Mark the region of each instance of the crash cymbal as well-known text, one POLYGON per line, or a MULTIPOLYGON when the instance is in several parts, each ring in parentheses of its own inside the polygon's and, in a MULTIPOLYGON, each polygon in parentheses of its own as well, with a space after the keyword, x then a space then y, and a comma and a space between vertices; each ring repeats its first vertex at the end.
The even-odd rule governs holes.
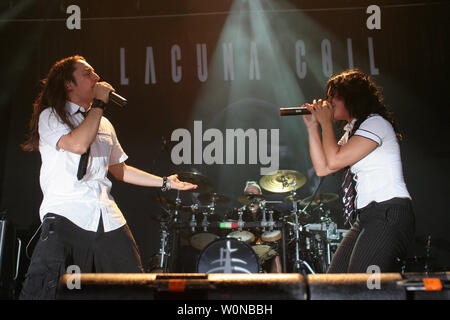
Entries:
POLYGON ((248 205, 249 205, 252 203, 257 202, 262 200, 266 200, 264 196, 260 194, 248 193, 249 194, 244 194, 238 197, 238 201, 243 204, 248 205))
POLYGON ((283 193, 295 190, 301 187, 305 184, 307 180, 304 174, 294 170, 280 170, 264 176, 260 179, 259 183, 262 188, 270 192, 279 193, 283 193), (293 185, 295 181, 295 186, 293 185))
POLYGON ((310 201, 312 206, 316 206, 321 204, 322 203, 329 203, 334 201, 338 199, 340 197, 336 194, 332 193, 324 193, 322 194, 318 194, 315 196, 313 201, 311 202, 312 198, 312 196, 308 197, 304 199, 299 202, 300 205, 305 206, 309 204, 310 201))
POLYGON ((195 172, 184 172, 178 174, 178 178, 180 181, 187 182, 194 184, 198 186, 196 189, 189 190, 187 191, 198 193, 208 193, 212 191, 213 189, 213 185, 211 181, 205 176, 199 173, 195 172))
POLYGON ((202 203, 205 204, 209 204, 213 202, 217 205, 222 205, 227 203, 231 200, 229 198, 223 195, 216 193, 208 193, 206 194, 202 194, 198 196, 198 200, 202 203))

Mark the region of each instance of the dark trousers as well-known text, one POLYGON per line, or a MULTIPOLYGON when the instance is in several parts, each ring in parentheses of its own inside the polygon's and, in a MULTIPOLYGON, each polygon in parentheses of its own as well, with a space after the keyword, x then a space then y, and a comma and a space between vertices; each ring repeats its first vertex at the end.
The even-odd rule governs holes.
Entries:
POLYGON ((340 244, 334 256, 327 273, 367 273, 369 266, 375 266, 379 267, 381 272, 399 272, 399 267, 396 263, 396 258, 404 258, 414 238, 415 226, 415 220, 410 199, 395 198, 379 203, 373 202, 362 209, 357 211, 357 218, 355 222, 340 244))
POLYGON ((142 264, 135 241, 127 225, 109 232, 104 232, 102 220, 100 220, 99 229, 95 232, 87 231, 77 226, 66 218, 55 214, 47 214, 43 220, 40 238, 33 252, 30 264, 19 299, 55 299, 56 297, 59 278, 64 274, 69 266, 77 266, 81 273, 139 273, 143 272, 142 264))

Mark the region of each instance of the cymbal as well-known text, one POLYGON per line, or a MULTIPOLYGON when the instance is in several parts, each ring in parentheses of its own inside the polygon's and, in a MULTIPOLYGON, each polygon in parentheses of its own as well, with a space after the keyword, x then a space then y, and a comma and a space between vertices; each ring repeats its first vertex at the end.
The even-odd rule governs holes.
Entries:
POLYGON ((322 194, 317 194, 312 202, 310 201, 312 200, 312 196, 306 198, 300 201, 300 205, 306 206, 307 205, 311 202, 311 207, 312 206, 316 206, 321 204, 322 203, 329 203, 334 201, 338 199, 340 197, 336 194, 332 193, 324 193, 322 194))
POLYGON ((264 189, 270 192, 279 193, 283 193, 295 190, 301 187, 305 184, 307 180, 305 175, 297 171, 293 170, 278 170, 271 174, 266 175, 261 178, 259 182, 260 186, 264 189), (293 184, 295 181, 295 187, 293 184))
POLYGON ((253 202, 260 201, 265 199, 265 197, 261 194, 247 193, 249 194, 244 194, 238 197, 238 201, 243 204, 248 205, 249 205, 253 202))
POLYGON ((229 198, 223 195, 216 193, 209 193, 205 194, 202 194, 198 196, 198 200, 202 203, 207 204, 214 202, 217 205, 222 205, 227 203, 231 200, 229 198))
POLYGON ((213 189, 213 185, 211 181, 205 176, 199 173, 195 172, 184 172, 178 174, 178 178, 180 181, 187 182, 194 184, 198 186, 196 189, 188 190, 187 191, 198 193, 208 193, 212 191, 213 189))
POLYGON ((286 202, 291 202, 295 201, 298 202, 302 200, 302 197, 298 196, 300 195, 297 195, 294 197, 291 195, 284 198, 285 203, 286 202))

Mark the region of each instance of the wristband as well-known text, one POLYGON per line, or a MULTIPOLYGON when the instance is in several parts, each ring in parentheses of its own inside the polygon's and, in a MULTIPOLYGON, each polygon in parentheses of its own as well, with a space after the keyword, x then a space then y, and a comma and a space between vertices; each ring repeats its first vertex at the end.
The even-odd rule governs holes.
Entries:
POLYGON ((167 191, 171 189, 170 181, 166 178, 168 177, 163 177, 163 184, 161 188, 161 189, 163 192, 167 191))
POLYGON ((92 108, 101 108, 103 111, 105 108, 105 104, 102 100, 96 99, 94 99, 91 105, 92 108))

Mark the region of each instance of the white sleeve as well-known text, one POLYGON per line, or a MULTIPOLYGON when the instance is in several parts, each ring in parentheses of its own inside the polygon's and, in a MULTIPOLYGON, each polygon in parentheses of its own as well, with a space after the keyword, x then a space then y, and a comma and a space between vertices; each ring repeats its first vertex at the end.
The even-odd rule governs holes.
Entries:
POLYGON ((385 138, 388 132, 387 128, 388 129, 387 125, 390 125, 389 122, 382 117, 377 115, 378 116, 371 116, 361 123, 361 124, 354 134, 355 135, 364 137, 370 139, 374 141, 380 146, 385 138))
POLYGON ((111 166, 126 161, 128 158, 127 154, 124 151, 119 142, 114 128, 110 121, 106 118, 105 117, 103 118, 107 121, 106 122, 110 128, 112 141, 113 142, 110 156, 108 165, 111 166))
POLYGON ((57 145, 58 142, 61 137, 71 132, 71 130, 69 126, 61 121, 54 110, 51 108, 47 108, 40 113, 38 128, 40 140, 45 143, 58 150, 57 145))

